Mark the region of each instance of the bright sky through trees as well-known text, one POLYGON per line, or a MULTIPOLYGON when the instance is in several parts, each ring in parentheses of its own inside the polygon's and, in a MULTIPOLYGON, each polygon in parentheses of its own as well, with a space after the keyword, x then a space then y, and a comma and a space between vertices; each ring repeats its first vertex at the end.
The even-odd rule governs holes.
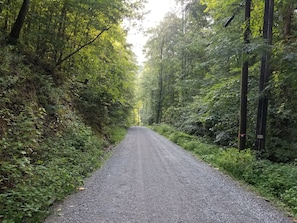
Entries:
POLYGON ((145 17, 143 21, 140 21, 142 29, 141 31, 137 30, 136 28, 132 28, 129 32, 128 37, 128 42, 132 44, 133 44, 133 52, 136 54, 138 63, 141 63, 145 60, 144 56, 143 51, 142 49, 147 40, 147 38, 143 32, 149 28, 156 26, 163 18, 165 14, 173 9, 175 5, 175 0, 148 0, 145 7, 145 11, 149 12, 145 17))

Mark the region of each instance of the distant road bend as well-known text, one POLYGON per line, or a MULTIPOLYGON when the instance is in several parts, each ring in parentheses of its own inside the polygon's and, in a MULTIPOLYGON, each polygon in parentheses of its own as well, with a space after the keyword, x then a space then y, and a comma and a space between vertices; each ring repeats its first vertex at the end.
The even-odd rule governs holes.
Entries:
POLYGON ((106 162, 102 169, 98 170, 85 184, 85 189, 67 198, 62 204, 55 206, 53 213, 44 223, 186 223, 215 223, 219 222, 228 223, 292 223, 291 220, 267 202, 241 187, 235 182, 210 166, 196 159, 187 152, 158 134, 144 127, 131 127, 122 143, 115 148, 113 156, 106 162))

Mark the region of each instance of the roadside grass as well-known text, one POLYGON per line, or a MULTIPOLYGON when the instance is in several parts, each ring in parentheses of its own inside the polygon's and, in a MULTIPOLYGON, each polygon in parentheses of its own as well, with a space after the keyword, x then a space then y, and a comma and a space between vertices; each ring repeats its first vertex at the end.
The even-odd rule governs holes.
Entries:
POLYGON ((111 142, 109 143, 116 144, 123 140, 126 135, 127 131, 128 130, 122 127, 112 127, 114 128, 110 128, 109 133, 110 137, 109 141, 111 142))
POLYGON ((292 217, 297 218, 297 162, 289 163, 272 163, 271 161, 258 159, 257 160, 255 152, 249 149, 241 151, 235 148, 222 148, 207 142, 202 138, 186 134, 177 130, 172 127, 163 124, 159 125, 150 126, 150 128, 187 150, 202 160, 221 170, 235 179, 246 183, 254 190, 266 199, 273 202, 280 208, 287 212, 292 217))

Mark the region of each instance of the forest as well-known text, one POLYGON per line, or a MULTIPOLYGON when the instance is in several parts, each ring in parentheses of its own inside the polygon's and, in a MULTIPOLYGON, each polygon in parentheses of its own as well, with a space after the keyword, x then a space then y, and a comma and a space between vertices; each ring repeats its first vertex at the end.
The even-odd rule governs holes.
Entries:
POLYGON ((100 166, 107 157, 111 146, 122 139, 125 133, 125 129, 133 123, 135 77, 137 73, 136 59, 130 45, 126 43, 127 29, 123 25, 124 20, 134 20, 141 16, 142 1, 105 0, 101 1, 91 0, 29 0, 17 1, 5 0, 0 2, 0 159, 0 222, 35 222, 42 222, 48 213, 48 209, 53 203, 62 199, 67 195, 77 190, 83 184, 83 179, 100 166))
POLYGON ((80 189, 85 178, 101 166, 110 154, 111 147, 123 138, 128 127, 132 125, 148 125, 188 150, 193 151, 206 161, 218 166, 235 177, 259 188, 266 193, 279 199, 293 214, 297 215, 297 168, 297 99, 297 82, 294 76, 297 71, 297 4, 295 0, 177 0, 178 12, 169 12, 157 26, 146 31, 148 40, 145 46, 146 62, 139 67, 131 45, 127 43, 128 27, 124 26, 125 21, 141 21, 145 0, 17 0, 0 0, 0 198, 0 221, 4 223, 42 222, 49 213, 49 207, 66 196, 80 189), (268 117, 261 120, 265 130, 258 132, 260 104, 268 117), (247 92, 243 93, 243 77, 246 73, 247 92), (264 82, 262 78, 262 68, 266 68, 264 82), (257 149, 257 141, 261 142, 262 147, 257 149), (250 2, 250 15, 246 10, 250 2), (245 145, 237 149, 242 140, 245 145), (242 105, 246 99, 246 108, 242 105))
POLYGON ((148 31, 149 39, 145 47, 147 61, 144 66, 140 79, 139 97, 142 102, 140 110, 143 124, 164 123, 173 126, 184 132, 194 135, 205 137, 222 146, 231 147, 238 147, 238 136, 247 138, 245 148, 257 149, 260 156, 275 162, 290 162, 296 160, 297 154, 296 114, 297 108, 296 97, 297 84, 295 76, 297 71, 297 4, 294 0, 274 1, 273 20, 271 24, 272 44, 267 38, 263 38, 265 7, 265 1, 242 1, 232 0, 225 1, 205 0, 179 0, 179 13, 168 13, 162 22, 157 26, 148 31), (268 101, 266 132, 256 132, 259 111, 258 107, 259 101, 268 101), (239 133, 239 129, 241 105, 241 95, 246 96, 247 107, 246 116, 246 131, 239 133), (266 65, 268 69, 265 83, 261 83, 260 78, 263 57, 268 58, 266 65), (246 92, 242 93, 241 84, 243 65, 248 69, 246 92), (257 137, 265 140, 265 148, 256 148, 255 144, 257 137), (248 2, 250 6, 250 15, 247 17, 245 8, 248 2))

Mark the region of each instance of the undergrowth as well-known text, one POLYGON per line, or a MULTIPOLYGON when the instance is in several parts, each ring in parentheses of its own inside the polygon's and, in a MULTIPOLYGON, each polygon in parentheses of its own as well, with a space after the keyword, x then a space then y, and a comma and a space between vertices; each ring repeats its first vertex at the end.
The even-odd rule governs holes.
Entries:
POLYGON ((112 128, 104 135, 98 135, 86 124, 74 108, 71 97, 66 85, 57 85, 51 74, 47 73, 43 67, 34 66, 19 52, 13 47, 9 46, 0 50, 0 108, 0 222, 7 223, 34 223, 41 222, 48 214, 48 208, 56 201, 60 200, 77 189, 83 182, 84 178, 100 166, 108 154, 105 148, 122 139, 125 133, 124 129, 116 127, 112 128))
POLYGON ((257 159, 255 152, 249 149, 243 151, 233 148, 224 149, 212 144, 205 142, 204 139, 188 135, 173 128, 167 125, 154 125, 156 126, 151 126, 151 128, 187 150, 191 152, 199 158, 205 161, 227 173, 237 180, 246 182, 258 191, 262 196, 274 201, 279 205, 284 208, 293 216, 297 219, 297 165, 296 161, 289 164, 276 163, 266 160, 257 159))

